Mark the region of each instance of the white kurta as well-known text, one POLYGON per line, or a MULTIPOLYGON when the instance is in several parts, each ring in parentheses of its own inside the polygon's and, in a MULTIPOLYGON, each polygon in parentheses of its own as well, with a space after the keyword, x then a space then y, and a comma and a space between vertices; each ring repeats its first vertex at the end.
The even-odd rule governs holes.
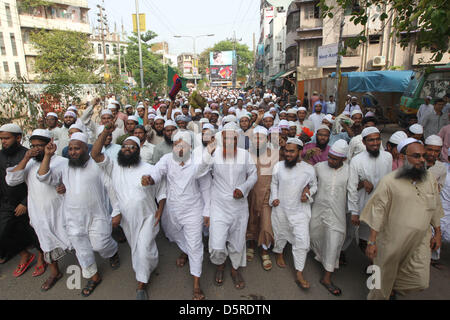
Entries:
POLYGON ((444 187, 441 192, 442 205, 444 210, 445 215, 441 220, 441 226, 442 240, 448 242, 450 242, 450 164, 448 163, 446 164, 447 168, 447 172, 446 179, 444 187))
MULTIPOLYGON (((62 182, 66 188, 63 209, 68 237, 76 251, 76 255, 83 270, 83 275, 86 279, 92 277, 97 271, 95 260, 94 251, 98 252, 104 258, 109 258, 116 254, 118 247, 117 243, 113 240, 111 234, 112 230, 111 217, 108 208, 108 203, 109 199, 105 185, 105 178, 103 173, 91 157, 87 162, 84 167, 78 168, 73 168, 68 166, 68 160, 65 159, 64 167, 61 171, 50 168, 49 172, 42 176, 37 176, 39 181, 47 183, 53 186, 57 186, 62 182)), ((117 203, 113 203, 113 208, 117 208, 117 203)), ((118 208, 114 211, 118 212, 118 208)))
POLYGON ((116 195, 122 216, 121 225, 131 248, 133 269, 136 274, 136 280, 143 283, 147 283, 153 270, 158 266, 158 251, 155 239, 159 231, 159 224, 155 227, 155 213, 157 209, 155 199, 159 202, 162 199, 166 198, 164 183, 145 187, 141 183, 142 176, 149 174, 153 176, 156 172, 155 167, 142 161, 135 167, 123 167, 105 155, 105 160, 97 165, 111 178, 111 183, 116 195))
POLYGON ((67 145, 68 147, 69 139, 68 133, 69 129, 64 126, 60 127, 62 128, 56 127, 58 128, 55 128, 51 131, 55 142, 57 146, 57 149, 56 154, 60 156, 62 155, 62 151, 67 145))
POLYGON ((329 167, 328 162, 320 162, 314 166, 318 182, 318 187, 312 208, 312 215, 310 225, 311 248, 316 255, 315 259, 322 263, 326 271, 332 272, 339 267, 339 257, 341 249, 345 239, 346 225, 347 191, 347 184, 349 176, 349 166, 345 163, 338 169, 333 169, 329 167))
POLYGON ((155 146, 147 141, 146 140, 142 146, 141 146, 140 150, 140 154, 141 160, 145 162, 150 164, 151 163, 154 149, 155 146))
MULTIPOLYGON (((66 232, 63 211, 63 206, 64 196, 57 193, 55 187, 41 182, 37 179, 37 173, 41 163, 31 159, 27 164, 24 170, 12 172, 13 168, 7 169, 6 181, 9 186, 16 186, 24 182, 28 185, 28 212, 31 226, 33 227, 38 237, 41 248, 45 253, 50 252, 58 248, 63 250, 70 249, 71 245, 66 232)), ((50 169, 56 172, 61 171, 67 164, 64 158, 54 155, 51 160, 50 169)))
POLYGON ((205 149, 203 155, 203 160, 202 165, 212 170, 213 180, 211 194, 211 206, 210 225, 209 248, 211 260, 214 264, 219 265, 224 263, 229 254, 234 269, 246 266, 245 244, 246 232, 249 214, 247 197, 257 180, 257 174, 256 167, 248 151, 238 148, 235 159, 223 159, 223 148, 217 148, 212 157, 205 149), (239 189, 243 193, 243 198, 239 199, 234 199, 233 194, 235 189, 239 189))
MULTIPOLYGON (((392 155, 386 151, 380 150, 380 155, 376 158, 372 157, 367 151, 364 151, 354 157, 350 163, 350 171, 348 183, 348 209, 351 214, 359 216, 377 186, 379 181, 386 175, 392 171, 392 155), (369 181, 373 186, 372 194, 367 193, 364 188, 358 190, 358 183, 365 180, 369 181)), ((356 228, 348 222, 348 229, 346 241, 343 248, 345 250, 350 244, 358 229, 359 235, 359 239, 368 240, 370 233, 370 229, 367 224, 361 222, 359 228, 356 228)))
POLYGON ((204 206, 200 184, 202 180, 197 178, 201 164, 197 164, 191 158, 182 166, 173 159, 173 154, 169 153, 162 157, 155 167, 160 176, 154 178, 160 181, 161 177, 167 177, 167 193, 166 210, 163 215, 162 226, 168 239, 176 243, 183 252, 188 255, 191 274, 196 277, 200 277, 202 272, 203 252, 203 243, 202 239, 204 206))
POLYGON ((275 242, 273 252, 278 253, 282 253, 285 246, 288 242, 292 244, 292 248, 296 270, 303 271, 307 253, 310 247, 309 225, 311 217, 311 207, 310 200, 304 203, 300 200, 305 187, 309 185, 311 197, 317 190, 317 183, 314 168, 306 162, 302 161, 292 168, 286 168, 284 160, 274 165, 271 184, 271 193, 269 203, 272 206, 273 201, 277 199, 281 202, 277 207, 273 207, 271 216, 275 242))
POLYGON ((320 114, 314 113, 309 116, 308 120, 312 121, 312 122, 314 126, 314 132, 316 132, 322 123, 323 119, 325 116, 325 114, 321 113, 320 114))

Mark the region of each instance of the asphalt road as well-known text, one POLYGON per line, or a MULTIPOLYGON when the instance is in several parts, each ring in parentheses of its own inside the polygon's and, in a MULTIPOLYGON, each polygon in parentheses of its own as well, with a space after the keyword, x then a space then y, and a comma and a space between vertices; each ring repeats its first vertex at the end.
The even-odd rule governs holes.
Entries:
MULTIPOLYGON (((319 282, 323 271, 322 266, 313 258, 312 251, 308 256, 304 272, 306 278, 311 284, 311 288, 306 292, 298 288, 294 281, 295 274, 290 245, 285 250, 287 269, 280 269, 275 263, 275 256, 271 253, 273 267, 271 271, 264 271, 258 254, 242 272, 247 286, 242 290, 235 290, 230 275, 230 263, 227 264, 223 287, 214 286, 215 267, 209 260, 209 255, 205 253, 203 263, 202 288, 208 300, 312 300, 322 299, 343 300, 347 299, 358 300, 366 299, 368 291, 366 284, 368 275, 363 272, 368 262, 354 243, 347 251, 348 265, 339 269, 333 278, 334 283, 342 289, 342 296, 336 297, 329 293, 319 282)), ((39 290, 40 286, 49 275, 49 271, 37 278, 32 278, 32 268, 18 278, 14 278, 12 274, 19 261, 19 256, 0 266, 0 299, 51 300, 124 300, 135 299, 135 279, 131 264, 130 248, 127 243, 120 244, 121 268, 114 271, 109 267, 108 261, 97 256, 97 262, 103 281, 89 298, 82 297, 79 289, 69 290, 66 283, 70 275, 66 273, 68 267, 77 263, 75 255, 69 254, 61 261, 60 266, 65 275, 50 291, 43 293, 39 290)), ((175 243, 169 243, 161 231, 157 239, 160 260, 157 268, 151 277, 148 291, 150 300, 190 300, 192 296, 192 278, 189 273, 189 265, 177 269, 175 262, 180 252, 175 243)), ((445 267, 444 271, 431 268, 430 287, 426 290, 403 297, 398 299, 426 299, 433 300, 450 299, 450 244, 445 244, 441 253, 441 261, 445 267)), ((393 125, 383 129, 383 143, 397 128, 393 125)), ((87 280, 83 279, 81 285, 82 288, 87 280)))

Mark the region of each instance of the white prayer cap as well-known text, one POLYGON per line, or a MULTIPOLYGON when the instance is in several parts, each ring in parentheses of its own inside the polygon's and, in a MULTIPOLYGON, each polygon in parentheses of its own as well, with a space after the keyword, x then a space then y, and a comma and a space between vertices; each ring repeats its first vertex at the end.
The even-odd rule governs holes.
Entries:
POLYGON ((169 127, 167 126, 172 126, 177 127, 176 123, 172 120, 167 120, 166 122, 165 120, 164 128, 169 127))
POLYGON ((318 129, 317 130, 317 131, 322 130, 328 130, 330 133, 330 129, 327 125, 321 124, 323 125, 320 125, 318 129))
POLYGON ((109 109, 116 109, 119 107, 113 104, 110 104, 106 107, 109 109))
POLYGON ((347 142, 343 139, 339 139, 332 145, 329 151, 332 155, 343 158, 345 158, 347 157, 348 149, 349 147, 347 142))
POLYGON ((215 110, 210 113, 215 114, 216 114, 220 116, 220 113, 216 110, 215 110))
POLYGON ((295 107, 291 108, 297 112, 299 111, 299 108, 295 107))
POLYGON ((213 125, 209 123, 204 123, 202 129, 202 130, 205 129, 213 130, 214 131, 215 129, 213 125))
POLYGON ((350 112, 348 111, 343 111, 343 113, 341 114, 345 115, 350 116, 350 112))
POLYGON ((238 100, 243 100, 243 98, 239 96, 237 99, 238 100))
POLYGON ((105 109, 101 111, 101 116, 106 115, 108 115, 113 116, 112 112, 108 109, 105 109))
POLYGON ((241 113, 239 116, 239 122, 240 120, 241 119, 245 117, 249 119, 251 119, 251 117, 249 113, 241 113))
POLYGON ((156 117, 156 115, 154 114, 149 114, 148 117, 148 119, 155 119, 156 117))
POLYGON ((415 123, 417 124, 414 124, 409 127, 409 131, 414 134, 423 134, 423 127, 419 124, 415 123))
POLYGON ((351 112, 351 117, 352 117, 357 114, 359 114, 363 115, 362 111, 358 109, 354 110, 351 112))
POLYGON ((265 98, 270 99, 272 98, 271 94, 267 93, 265 95, 264 93, 263 99, 267 99, 265 98))
POLYGON ((333 118, 331 114, 327 114, 323 119, 328 121, 329 123, 333 124, 335 121, 333 118))
POLYGON ((258 114, 258 110, 253 110, 250 112, 257 114, 258 114))
POLYGON ((139 104, 136 108, 137 109, 145 109, 145 106, 143 104, 139 104))
POLYGON ((351 98, 351 95, 349 94, 348 93, 347 98, 351 98))
POLYGON ((296 126, 295 127, 297 126, 295 122, 291 121, 288 121, 289 128, 290 127, 296 126))
POLYGON ((189 122, 190 118, 189 120, 189 117, 186 116, 182 114, 183 115, 178 115, 175 120, 177 122, 181 121, 188 122, 189 122))
POLYGON ((303 147, 303 143, 300 139, 296 138, 288 138, 287 142, 285 143, 288 144, 296 144, 302 147, 303 147))
POLYGON ((390 138, 388 141, 393 144, 397 145, 403 140, 408 138, 406 133, 402 131, 396 131, 390 138))
POLYGON ((86 144, 88 144, 88 136, 85 134, 81 132, 76 132, 71 135, 70 141, 77 140, 82 142, 86 144))
POLYGON ((22 130, 17 124, 9 123, 11 124, 6 124, 0 127, 0 132, 7 132, 11 133, 22 134, 22 130))
POLYGON ((148 113, 153 114, 155 114, 156 116, 156 111, 153 107, 149 107, 148 109, 148 113))
POLYGON ((207 118, 201 118, 199 121, 199 123, 209 123, 209 119, 207 118))
MULTIPOLYGON (((128 104, 129 105, 125 105, 124 108, 125 109, 132 108, 132 105, 128 104)), ((115 104, 114 106, 116 107, 115 104)))
POLYGON ((369 112, 366 113, 364 117, 367 117, 365 118, 370 117, 375 117, 376 116, 374 112, 369 111, 369 112))
POLYGON ((165 117, 160 116, 156 116, 154 120, 157 121, 157 120, 161 120, 165 121, 164 118, 165 117))
POLYGON ((159 107, 167 107, 167 105, 163 103, 159 105, 161 106, 159 107))
POLYGON ((136 143, 139 148, 140 148, 140 141, 138 137, 134 136, 131 136, 127 137, 124 141, 124 142, 128 140, 130 140, 136 143))
POLYGON ((274 107, 271 107, 269 110, 269 112, 273 111, 277 111, 278 110, 274 107))
POLYGON ((253 131, 254 134, 258 134, 256 133, 262 134, 266 136, 268 135, 268 130, 264 127, 259 125, 255 127, 253 131))
POLYGON ((139 123, 139 120, 137 116, 131 115, 132 116, 128 116, 127 120, 132 120, 138 123, 139 123))
POLYGON ((268 103, 269 107, 271 105, 274 105, 274 101, 273 103, 272 101, 268 103))
POLYGON ((273 115, 268 112, 266 112, 263 117, 263 119, 266 118, 272 118, 273 119, 274 118, 273 115))
POLYGON ((84 130, 84 128, 80 125, 77 123, 72 124, 69 128, 69 130, 72 129, 77 129, 81 131, 82 133, 84 130))
POLYGON ((234 112, 235 114, 236 110, 234 107, 230 107, 228 110, 229 114, 230 112, 234 112))
POLYGON ((77 118, 77 115, 72 111, 66 111, 64 115, 64 118, 68 116, 72 117, 77 118))
POLYGON ((47 113, 46 117, 53 116, 53 117, 58 118, 58 115, 54 112, 51 112, 47 113))
POLYGON ((194 110, 195 113, 201 113, 202 111, 202 110, 197 108, 197 109, 194 110))
POLYGON ((285 110, 281 110, 283 111, 280 111, 280 114, 287 113, 285 110))
POLYGON ((49 139, 53 138, 52 137, 52 133, 50 131, 43 129, 35 129, 32 133, 30 140, 34 138, 38 138, 41 137, 49 139))
POLYGON ((443 145, 443 141, 441 137, 436 135, 430 135, 425 141, 425 145, 437 146, 442 147, 443 145))
MULTIPOLYGON (((289 122, 286 120, 280 120, 279 125, 278 125, 280 129, 284 129, 282 128, 288 129, 289 127, 289 122)), ((294 124, 295 126, 295 123, 294 124)))
POLYGON ((206 113, 207 112, 211 113, 212 109, 209 107, 205 107, 203 112, 206 113))
POLYGON ((236 116, 232 115, 228 115, 224 117, 222 121, 222 123, 223 123, 236 122, 237 119, 236 116))
POLYGON ((368 127, 364 129, 361 134, 362 138, 364 138, 369 135, 371 134, 375 134, 376 133, 380 134, 380 131, 375 127, 368 127))
POLYGON ((302 102, 301 101, 301 100, 297 100, 296 103, 302 102))
POLYGON ((120 106, 120 103, 118 101, 114 100, 109 103, 114 104, 115 104, 119 106, 120 106))
POLYGON ((408 138, 403 140, 397 145, 397 149, 400 154, 402 150, 403 149, 410 144, 414 143, 418 143, 423 144, 422 141, 412 138, 408 138))
POLYGON ((235 132, 240 128, 238 128, 236 123, 234 122, 230 122, 228 123, 223 126, 223 131, 231 131, 235 132))
POLYGON ((180 130, 172 137, 172 141, 175 142, 181 139, 183 141, 190 145, 191 145, 191 136, 189 131, 180 130))
POLYGON ((294 109, 292 108, 288 110, 287 113, 288 114, 295 114, 298 112, 294 109))
POLYGON ((358 98, 356 96, 352 96, 351 99, 354 100, 358 98))
POLYGON ((426 96, 426 99, 431 100, 432 100, 432 97, 430 96, 426 96))
POLYGON ((299 111, 303 111, 307 112, 307 109, 304 107, 300 107, 299 109, 298 107, 297 113, 299 111))
POLYGON ((78 111, 78 110, 75 106, 71 106, 66 110, 69 111, 78 111))

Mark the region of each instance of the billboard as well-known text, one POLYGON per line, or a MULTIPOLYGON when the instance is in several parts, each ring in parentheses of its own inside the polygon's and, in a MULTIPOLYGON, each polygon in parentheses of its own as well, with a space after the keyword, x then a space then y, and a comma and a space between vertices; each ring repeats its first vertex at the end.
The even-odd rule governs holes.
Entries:
POLYGON ((318 55, 317 66, 320 67, 332 66, 336 66, 337 62, 338 52, 338 45, 336 42, 335 44, 331 44, 323 46, 319 46, 318 49, 318 55))
POLYGON ((216 66, 233 65, 233 59, 234 51, 211 51, 210 54, 210 65, 212 66, 216 66))
POLYGON ((229 66, 211 66, 209 72, 210 70, 210 77, 212 81, 217 81, 232 80, 233 72, 233 68, 230 64, 229 66))

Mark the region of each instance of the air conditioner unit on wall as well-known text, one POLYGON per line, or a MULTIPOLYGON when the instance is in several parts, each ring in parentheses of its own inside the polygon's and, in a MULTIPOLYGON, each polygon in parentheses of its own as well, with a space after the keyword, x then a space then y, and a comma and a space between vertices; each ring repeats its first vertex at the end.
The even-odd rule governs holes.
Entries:
POLYGON ((380 67, 385 66, 386 62, 386 57, 384 56, 376 56, 373 58, 372 65, 374 67, 380 67))

